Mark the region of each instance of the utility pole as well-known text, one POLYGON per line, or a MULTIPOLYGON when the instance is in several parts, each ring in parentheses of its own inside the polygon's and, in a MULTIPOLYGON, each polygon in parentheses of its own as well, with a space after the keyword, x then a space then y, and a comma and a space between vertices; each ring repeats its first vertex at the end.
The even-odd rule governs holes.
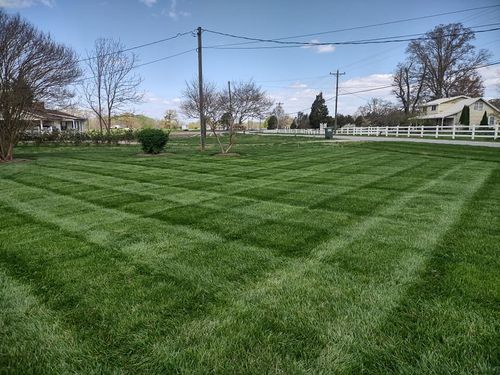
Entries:
POLYGON ((229 101, 229 106, 230 118, 232 118, 232 98, 231 85, 230 81, 228 81, 228 85, 229 101))
POLYGON ((204 114, 204 96, 203 83, 202 60, 202 28, 198 26, 197 32, 198 46, 197 50, 198 54, 198 76, 199 96, 200 128, 201 148, 203 152, 205 150, 206 136, 206 126, 204 114))
POLYGON ((232 135, 233 127, 233 123, 232 104, 232 98, 231 85, 230 81, 228 81, 228 85, 229 101, 229 112, 230 116, 229 121, 230 131, 230 135, 232 135))
POLYGON ((337 69, 336 73, 331 73, 330 71, 330 75, 336 75, 336 85, 335 104, 335 110, 334 125, 334 129, 337 130, 337 116, 338 98, 339 75, 343 75, 347 74, 345 72, 339 73, 339 70, 337 69))

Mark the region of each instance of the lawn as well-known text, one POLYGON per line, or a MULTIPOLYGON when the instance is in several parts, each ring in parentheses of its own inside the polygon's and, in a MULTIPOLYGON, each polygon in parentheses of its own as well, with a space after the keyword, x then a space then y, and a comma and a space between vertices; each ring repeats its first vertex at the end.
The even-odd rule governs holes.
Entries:
POLYGON ((62 374, 67 373, 174 373, 281 374, 306 373, 377 374, 396 373, 497 373, 500 369, 500 151, 474 147, 393 143, 332 144, 296 138, 246 136, 236 148, 241 156, 227 158, 198 153, 194 139, 173 140, 168 146, 173 154, 156 157, 138 157, 138 146, 102 147, 18 147, 16 156, 30 161, 0 166, 0 373, 62 374))

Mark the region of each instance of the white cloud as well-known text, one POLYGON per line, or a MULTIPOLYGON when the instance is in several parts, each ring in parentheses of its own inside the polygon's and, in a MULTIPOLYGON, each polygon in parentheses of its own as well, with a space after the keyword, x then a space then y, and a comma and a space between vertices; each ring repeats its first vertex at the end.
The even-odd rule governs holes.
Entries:
POLYGON ((329 53, 335 51, 335 46, 331 44, 319 45, 315 45, 313 44, 317 44, 322 43, 317 39, 312 39, 310 42, 312 45, 308 45, 301 48, 316 50, 315 51, 318 53, 329 53))
MULTIPOLYGON (((176 20, 180 17, 186 17, 191 15, 188 11, 178 10, 177 5, 177 0, 170 0, 170 7, 167 9, 162 10, 162 14, 166 15, 171 18, 171 19, 176 20)), ((147 0, 145 1, 149 1, 151 0, 147 0)))
POLYGON ((178 111, 180 105, 181 99, 176 97, 171 99, 162 96, 153 92, 147 91, 144 95, 142 102, 135 107, 135 112, 143 114, 153 118, 159 119, 163 118, 164 114, 167 109, 174 109, 178 111))
POLYGON ((307 84, 298 82, 296 82, 292 84, 291 83, 290 88, 297 88, 295 89, 303 88, 307 88, 307 84))
POLYGON ((144 4, 148 7, 151 7, 157 3, 157 0, 139 0, 140 2, 144 4))
POLYGON ((0 7, 11 8, 25 8, 37 5, 43 5, 49 7, 51 7, 55 6, 55 0, 0 0, 0 7))
POLYGON ((327 53, 335 51, 335 46, 331 45, 319 45, 321 46, 317 46, 316 49, 318 53, 327 53))
POLYGON ((493 66, 488 67, 477 70, 480 72, 485 88, 485 97, 490 98, 496 98, 500 97, 500 68, 493 66))

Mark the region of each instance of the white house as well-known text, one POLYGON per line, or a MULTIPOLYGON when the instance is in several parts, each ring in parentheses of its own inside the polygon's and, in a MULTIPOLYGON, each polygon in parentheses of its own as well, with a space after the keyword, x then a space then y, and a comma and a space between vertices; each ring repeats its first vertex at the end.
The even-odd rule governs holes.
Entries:
POLYGON ((66 131, 83 132, 87 123, 87 119, 82 117, 69 114, 61 111, 46 109, 43 103, 36 103, 33 109, 29 110, 26 116, 33 124, 32 131, 46 132, 59 131, 66 131))
POLYGON ((421 114, 413 119, 422 120, 429 120, 433 122, 437 125, 441 125, 450 126, 459 124, 460 116, 464 106, 468 106, 470 110, 470 125, 479 125, 486 111, 488 119, 488 125, 493 126, 500 123, 500 110, 484 99, 480 97, 476 98, 471 98, 467 96, 457 96, 454 97, 438 99, 428 102, 421 106, 421 114))

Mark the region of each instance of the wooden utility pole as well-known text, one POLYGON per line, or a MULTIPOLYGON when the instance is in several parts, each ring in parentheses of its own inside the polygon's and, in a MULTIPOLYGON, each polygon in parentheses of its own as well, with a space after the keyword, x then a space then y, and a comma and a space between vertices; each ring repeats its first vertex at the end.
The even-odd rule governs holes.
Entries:
POLYGON ((336 77, 336 86, 335 103, 335 107, 334 128, 336 131, 337 127, 337 116, 338 98, 339 75, 343 75, 347 74, 345 72, 339 73, 339 70, 337 69, 336 73, 331 73, 330 71, 330 75, 335 75, 336 77))
POLYGON ((230 81, 228 81, 228 85, 229 101, 229 108, 230 116, 230 120, 232 120, 232 98, 231 85, 230 81))
POLYGON ((203 83, 202 60, 202 28, 198 27, 197 31, 198 47, 197 49, 198 53, 198 75, 199 97, 200 135, 201 141, 201 148, 203 152, 205 150, 206 138, 206 126, 204 114, 204 96, 203 83))

